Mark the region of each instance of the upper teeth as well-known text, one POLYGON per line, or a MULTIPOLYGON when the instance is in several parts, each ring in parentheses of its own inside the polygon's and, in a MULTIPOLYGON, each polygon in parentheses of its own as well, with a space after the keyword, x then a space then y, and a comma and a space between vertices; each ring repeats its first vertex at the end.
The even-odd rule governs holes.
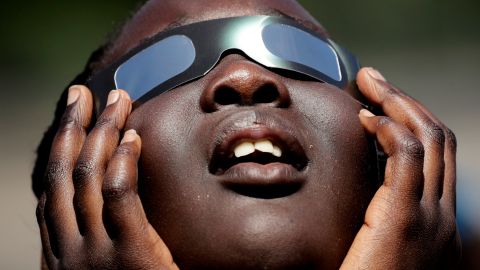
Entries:
POLYGON ((281 157, 282 155, 282 151, 278 146, 274 145, 271 141, 264 139, 265 140, 261 140, 253 142, 245 142, 241 143, 235 147, 234 151, 235 157, 239 158, 240 157, 246 156, 255 152, 255 150, 262 152, 270 153, 277 157, 281 157))

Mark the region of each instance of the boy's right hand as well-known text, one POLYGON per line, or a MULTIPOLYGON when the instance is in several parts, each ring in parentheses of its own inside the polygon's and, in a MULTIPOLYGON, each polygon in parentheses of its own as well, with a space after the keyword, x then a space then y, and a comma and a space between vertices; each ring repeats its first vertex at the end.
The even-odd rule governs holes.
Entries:
POLYGON ((59 129, 53 142, 45 178, 45 190, 39 201, 37 212, 37 219, 40 227, 44 256, 49 268, 54 269, 178 269, 173 260, 170 252, 147 219, 137 192, 137 164, 141 148, 141 140, 134 130, 126 131, 119 145, 120 138, 132 107, 128 94, 121 90, 112 91, 109 96, 107 106, 89 134, 86 133, 91 121, 93 108, 92 93, 85 86, 74 86, 69 89, 68 104, 59 129))

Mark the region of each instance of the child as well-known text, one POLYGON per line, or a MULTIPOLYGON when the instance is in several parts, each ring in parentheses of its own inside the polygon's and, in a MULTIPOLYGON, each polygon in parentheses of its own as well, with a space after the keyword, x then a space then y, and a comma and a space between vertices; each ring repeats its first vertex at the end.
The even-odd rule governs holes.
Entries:
POLYGON ((263 42, 273 52, 291 45, 272 41, 290 34, 297 49, 315 42, 315 49, 326 46, 340 57, 340 49, 329 43, 326 31, 295 1, 252 0, 246 1, 206 0, 194 1, 150 0, 136 13, 115 39, 94 54, 86 69, 63 96, 57 108, 57 116, 41 143, 33 176, 34 190, 39 197, 38 216, 45 261, 50 269, 334 269, 430 269, 454 267, 458 256, 459 246, 455 220, 455 136, 421 104, 387 82, 379 72, 366 67, 357 74, 357 84, 367 103, 377 107, 386 116, 376 116, 364 109, 344 86, 347 71, 334 62, 318 62, 303 56, 303 51, 278 53, 285 65, 262 62, 266 53, 252 54, 261 51, 252 42, 263 42), (257 39, 252 31, 242 32, 227 26, 254 15, 269 16, 271 38, 257 39), (97 85, 122 84, 131 85, 131 75, 143 76, 135 89, 109 91, 97 85), (375 141, 388 157, 384 179, 379 179, 375 141), (224 46, 219 37, 225 33, 217 29, 225 29, 233 37, 239 37, 232 50, 219 50, 224 46), (207 62, 218 55, 223 57, 217 62, 207 62), (103 95, 106 101, 105 109, 100 108, 103 95), (165 61, 155 61, 161 55, 165 61), (144 86, 148 80, 153 87, 144 86), (296 61, 305 66, 290 64, 296 61))

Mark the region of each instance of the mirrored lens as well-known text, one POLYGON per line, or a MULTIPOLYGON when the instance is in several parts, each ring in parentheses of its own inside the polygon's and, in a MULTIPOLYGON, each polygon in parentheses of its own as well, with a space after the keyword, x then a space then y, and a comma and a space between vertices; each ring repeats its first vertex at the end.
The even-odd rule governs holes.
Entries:
POLYGON ((262 38, 267 49, 274 55, 285 60, 310 67, 326 75, 336 81, 342 81, 341 71, 338 58, 333 48, 326 42, 302 30, 283 24, 272 24, 265 27, 262 32, 262 38))
POLYGON ((195 48, 191 40, 187 37, 183 35, 176 35, 164 39, 147 48, 134 56, 121 65, 117 70, 115 74, 115 82, 117 89, 123 89, 127 91, 134 102, 135 101, 154 88, 188 69, 194 61, 196 56, 195 48))

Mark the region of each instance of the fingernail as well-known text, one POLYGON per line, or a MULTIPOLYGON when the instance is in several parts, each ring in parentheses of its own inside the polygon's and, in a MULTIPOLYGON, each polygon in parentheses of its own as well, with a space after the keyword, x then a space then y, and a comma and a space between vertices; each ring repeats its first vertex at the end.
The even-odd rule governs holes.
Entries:
POLYGON ((370 67, 367 71, 369 75, 375 79, 383 81, 387 81, 386 80, 380 72, 375 69, 371 68, 370 67))
POLYGON ((80 93, 81 91, 79 86, 73 85, 75 86, 71 86, 68 91, 67 106, 72 104, 78 100, 80 96, 80 93))
POLYGON ((136 139, 137 133, 134 129, 130 129, 124 133, 124 136, 121 142, 121 144, 134 141, 136 139))
POLYGON ((107 101, 107 106, 108 106, 117 102, 120 96, 120 94, 118 90, 113 90, 109 93, 107 101))
POLYGON ((360 111, 360 115, 364 116, 365 117, 374 117, 375 115, 373 113, 366 109, 361 109, 360 111))

